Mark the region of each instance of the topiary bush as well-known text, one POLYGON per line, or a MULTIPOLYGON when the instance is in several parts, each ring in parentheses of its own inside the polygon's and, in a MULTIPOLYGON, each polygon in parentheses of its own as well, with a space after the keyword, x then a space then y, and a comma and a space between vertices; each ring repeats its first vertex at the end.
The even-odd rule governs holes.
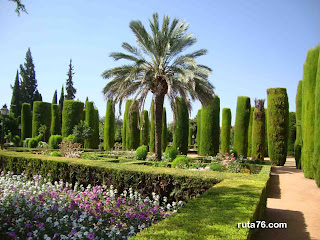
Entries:
POLYGON ((231 112, 230 108, 224 108, 222 111, 222 118, 221 137, 221 152, 222 154, 229 153, 230 149, 230 143, 231 125, 231 112))
POLYGON ((149 139, 150 135, 149 130, 149 121, 148 112, 147 110, 143 110, 141 113, 140 120, 140 127, 141 125, 140 132, 140 145, 144 145, 148 146, 149 144, 149 139))
POLYGON ((61 152, 57 151, 53 151, 51 154, 51 156, 55 156, 60 157, 62 156, 61 152))
MULTIPOLYGON (((296 168, 299 169, 301 169, 301 158, 302 138, 302 79, 298 84, 296 98, 296 137, 294 153, 295 155, 296 168)), ((317 84, 317 87, 320 87, 320 85, 318 86, 317 84)))
POLYGON ((49 139, 49 147, 52 149, 59 149, 59 145, 62 141, 63 139, 61 135, 51 135, 51 137, 49 139))
MULTIPOLYGON (((94 123, 95 125, 94 118, 94 114, 95 114, 94 110, 94 106, 93 102, 91 102, 87 101, 85 105, 85 110, 86 108, 85 115, 85 121, 86 123, 91 129, 93 132, 94 123)), ((93 149, 95 144, 94 142, 93 135, 92 133, 89 138, 84 141, 84 148, 88 148, 93 149)))
POLYGON ((251 152, 252 160, 258 160, 263 161, 264 159, 265 147, 265 117, 264 100, 255 100, 255 105, 253 117, 252 130, 252 141, 251 152))
POLYGON ((273 165, 283 166, 285 164, 287 153, 288 136, 289 118, 289 106, 287 92, 286 88, 267 88, 268 113, 268 148, 270 160, 273 165))
POLYGON ((44 102, 40 101, 35 101, 33 104, 33 109, 32 128, 32 137, 34 138, 38 136, 39 134, 39 130, 42 125, 45 125, 46 129, 43 135, 44 135, 44 141, 46 141, 47 142, 51 134, 50 135, 51 119, 51 103, 44 102))
POLYGON ((15 147, 18 147, 20 144, 20 137, 17 135, 13 137, 12 140, 13 143, 15 147))
POLYGON ((128 124, 129 128, 127 129, 127 133, 126 137, 127 141, 126 149, 128 150, 137 149, 139 145, 140 141, 140 131, 138 126, 139 114, 138 102, 137 101, 133 101, 130 108, 128 116, 128 124))
POLYGON ((31 105, 28 103, 24 103, 22 104, 21 115, 21 139, 24 140, 27 138, 31 138, 32 136, 32 120, 31 105))
POLYGON ((70 135, 62 139, 66 141, 66 142, 70 142, 70 140, 73 144, 74 143, 78 142, 78 140, 75 136, 70 134, 70 135))
POLYGON ((63 139, 71 134, 72 134, 74 126, 75 126, 80 123, 81 120, 83 120, 83 111, 84 105, 82 102, 78 101, 68 100, 64 100, 63 104, 62 117, 62 133, 63 139))
POLYGON ((165 154, 165 158, 170 162, 172 162, 177 156, 179 154, 176 148, 172 147, 168 147, 170 146, 166 147, 165 154))
POLYGON ((185 100, 181 97, 177 97, 175 100, 174 107, 174 112, 175 124, 174 129, 173 146, 178 150, 180 154, 182 154, 186 155, 188 151, 188 142, 189 122, 189 114, 187 105, 185 100))
POLYGON ((251 107, 250 112, 249 124, 248 129, 248 147, 247 156, 253 156, 251 155, 252 141, 252 132, 253 116, 255 108, 253 107, 251 107))
POLYGON ((181 155, 183 156, 179 156, 174 159, 171 165, 172 168, 189 168, 190 164, 189 162, 189 158, 187 156, 181 155))
POLYGON ((28 148, 36 148, 38 145, 38 139, 36 138, 30 138, 28 141, 28 148))
POLYGON ((108 100, 107 105, 106 116, 104 120, 104 150, 108 151, 112 149, 113 149, 114 144, 115 132, 115 121, 116 121, 114 113, 113 104, 112 100, 108 100))
POLYGON ((60 135, 61 133, 60 112, 59 114, 59 105, 55 104, 52 104, 51 107, 51 113, 52 117, 51 122, 51 127, 50 132, 51 130, 51 135, 60 135))
POLYGON ((135 159, 140 160, 145 160, 147 157, 148 151, 148 147, 145 145, 141 145, 143 146, 138 147, 135 153, 135 159))

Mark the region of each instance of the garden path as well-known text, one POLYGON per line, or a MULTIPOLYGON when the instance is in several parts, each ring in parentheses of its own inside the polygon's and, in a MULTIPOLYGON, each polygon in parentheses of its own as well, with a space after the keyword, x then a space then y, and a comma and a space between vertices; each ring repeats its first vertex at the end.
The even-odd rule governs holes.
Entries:
POLYGON ((285 166, 280 166, 272 167, 267 203, 266 216, 266 223, 271 222, 287 222, 287 229, 259 229, 254 236, 254 239, 259 240, 265 239, 280 240, 289 240, 297 239, 301 240, 308 239, 313 240, 320 239, 320 190, 316 185, 314 180, 304 178, 303 171, 296 169, 294 158, 288 158, 285 166))

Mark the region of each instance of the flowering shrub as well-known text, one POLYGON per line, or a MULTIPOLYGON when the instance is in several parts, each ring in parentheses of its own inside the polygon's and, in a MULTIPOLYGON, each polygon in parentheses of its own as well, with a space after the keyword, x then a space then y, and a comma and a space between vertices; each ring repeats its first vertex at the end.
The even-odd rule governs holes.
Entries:
POLYGON ((68 141, 64 140, 59 144, 59 151, 60 151, 62 156, 64 157, 75 158, 80 158, 80 154, 84 151, 81 151, 82 147, 83 146, 79 143, 73 143, 72 141, 68 141))
POLYGON ((210 165, 210 169, 214 171, 225 171, 237 173, 241 171, 241 163, 242 159, 237 159, 234 155, 233 153, 229 154, 228 153, 224 154, 220 154, 220 152, 217 156, 212 158, 212 164, 210 165))
MULTIPOLYGON (((152 200, 148 198, 142 199, 139 193, 135 192, 131 189, 120 194, 111 186, 98 186, 85 188, 81 185, 75 184, 74 189, 71 188, 71 185, 62 181, 52 183, 39 175, 34 175, 32 180, 28 180, 27 175, 14 175, 11 173, 5 174, 2 172, 0 178, 0 232, 9 235, 13 239, 123 239, 127 239, 134 235, 139 231, 161 220, 177 210, 178 205, 175 203, 165 205, 167 200, 164 197, 163 207, 159 206, 159 196, 152 194, 152 200)), ((181 201, 177 204, 181 206, 181 201)))

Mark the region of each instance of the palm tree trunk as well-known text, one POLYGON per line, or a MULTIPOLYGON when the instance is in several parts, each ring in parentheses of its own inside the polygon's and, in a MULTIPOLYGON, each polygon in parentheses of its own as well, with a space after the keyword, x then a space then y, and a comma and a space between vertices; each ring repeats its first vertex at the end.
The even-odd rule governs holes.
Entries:
POLYGON ((161 149, 161 145, 162 125, 162 119, 163 109, 164 99, 165 95, 161 93, 156 93, 154 97, 154 103, 155 129, 155 156, 156 160, 161 161, 161 155, 162 157, 161 149))

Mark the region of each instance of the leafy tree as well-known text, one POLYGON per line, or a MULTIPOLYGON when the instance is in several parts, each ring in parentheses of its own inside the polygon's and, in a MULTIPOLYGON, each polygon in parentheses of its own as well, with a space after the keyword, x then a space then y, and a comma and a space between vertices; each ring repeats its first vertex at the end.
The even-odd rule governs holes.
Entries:
POLYGON ((62 113, 63 109, 64 95, 64 89, 62 85, 62 87, 59 101, 59 107, 60 121, 62 125, 62 113))
POLYGON ((33 108, 33 102, 36 101, 42 101, 42 97, 38 90, 37 89, 37 83, 35 71, 35 67, 33 61, 30 49, 29 47, 27 52, 24 65, 20 65, 20 74, 22 78, 21 87, 22 102, 25 103, 29 103, 31 104, 31 108, 33 108))
POLYGON ((52 104, 57 104, 57 90, 55 90, 53 97, 52 104))
POLYGON ((66 100, 73 100, 75 98, 76 90, 73 86, 73 81, 74 69, 72 65, 72 59, 70 59, 69 68, 67 75, 68 77, 66 81, 66 91, 67 93, 65 97, 66 100))
POLYGON ((28 14, 27 10, 26 10, 25 6, 22 2, 21 0, 8 0, 16 3, 16 7, 15 12, 16 12, 18 16, 20 16, 20 12, 24 12, 24 13, 28 14))
POLYGON ((175 19, 170 23, 170 16, 165 16, 161 27, 160 27, 158 14, 156 12, 150 22, 151 34, 148 33, 143 25, 140 21, 131 21, 130 27, 135 35, 139 48, 135 47, 126 42, 121 45, 128 53, 114 52, 109 55, 115 60, 127 60, 131 62, 116 68, 109 69, 102 73, 102 77, 106 79, 112 79, 103 89, 104 95, 109 99, 114 99, 115 103, 120 102, 137 92, 136 98, 139 103, 139 108, 143 109, 145 100, 149 91, 153 93, 155 120, 155 151, 157 160, 161 160, 161 148, 162 118, 164 97, 167 95, 172 107, 177 96, 181 96, 186 100, 188 108, 191 109, 189 95, 192 99, 199 99, 202 103, 209 102, 214 94, 213 87, 208 81, 208 77, 212 70, 206 66, 197 64, 196 58, 206 54, 207 50, 203 49, 184 54, 184 50, 196 43, 196 39, 192 35, 187 33, 189 24, 175 19))
POLYGON ((12 94, 11 102, 11 106, 16 106, 16 117, 21 116, 21 104, 22 106, 21 92, 20 88, 19 73, 17 69, 17 72, 15 82, 13 87, 11 87, 13 91, 12 94))
POLYGON ((93 133, 93 131, 91 127, 89 126, 87 122, 81 120, 78 124, 74 126, 72 135, 74 135, 74 136, 78 141, 80 143, 83 145, 85 140, 87 140, 91 138, 93 133))

